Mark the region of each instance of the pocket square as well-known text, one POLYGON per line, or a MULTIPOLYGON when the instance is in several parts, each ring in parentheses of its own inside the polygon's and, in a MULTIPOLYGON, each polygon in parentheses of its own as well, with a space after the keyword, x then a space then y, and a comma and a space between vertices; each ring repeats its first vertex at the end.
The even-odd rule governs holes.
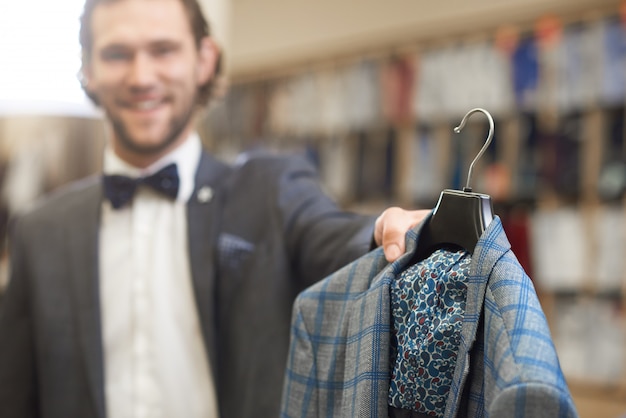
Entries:
POLYGON ((254 251, 255 245, 244 239, 235 235, 227 233, 220 234, 218 241, 218 246, 219 262, 221 269, 225 269, 233 271, 240 269, 247 259, 250 254, 254 251))

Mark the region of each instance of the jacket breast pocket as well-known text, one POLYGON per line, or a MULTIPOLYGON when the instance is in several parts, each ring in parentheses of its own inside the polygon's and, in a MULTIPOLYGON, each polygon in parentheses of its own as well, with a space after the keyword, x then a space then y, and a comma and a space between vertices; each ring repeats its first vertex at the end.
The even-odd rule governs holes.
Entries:
POLYGON ((252 243, 242 238, 232 234, 224 233, 220 235, 218 242, 218 262, 220 273, 227 276, 239 276, 245 268, 255 249, 255 245, 252 243))

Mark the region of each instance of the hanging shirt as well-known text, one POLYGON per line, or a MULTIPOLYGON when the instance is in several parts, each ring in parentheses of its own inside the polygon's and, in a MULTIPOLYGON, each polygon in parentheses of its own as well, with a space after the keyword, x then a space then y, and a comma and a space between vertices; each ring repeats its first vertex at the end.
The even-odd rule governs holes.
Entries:
POLYGON ((104 155, 104 172, 108 174, 121 174, 136 177, 150 174, 173 162, 177 163, 180 177, 180 187, 177 199, 173 202, 146 187, 139 187, 132 203, 118 210, 113 209, 108 201, 103 201, 100 234, 100 287, 105 374, 106 409, 108 418, 167 418, 171 417, 202 418, 217 417, 217 406, 214 388, 198 317, 192 285, 188 254, 186 203, 193 191, 195 173, 201 154, 201 143, 196 134, 173 152, 143 171, 133 167, 120 160, 109 148, 104 155))
POLYGON ((610 19, 605 21, 602 29, 603 37, 601 48, 603 53, 602 65, 601 88, 601 102, 606 105, 618 105, 623 103, 626 92, 626 31, 622 22, 614 19, 610 19))
POLYGON ((529 37, 521 40, 513 54, 512 59, 512 73, 513 85, 517 106, 525 110, 535 109, 540 70, 539 65, 539 53, 537 44, 534 38, 529 37))

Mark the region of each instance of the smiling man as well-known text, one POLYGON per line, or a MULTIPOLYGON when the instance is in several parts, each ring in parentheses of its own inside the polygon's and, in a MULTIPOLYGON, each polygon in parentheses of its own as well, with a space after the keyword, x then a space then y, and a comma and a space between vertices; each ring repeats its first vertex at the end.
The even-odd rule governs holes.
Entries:
POLYGON ((206 153, 194 128, 196 111, 208 101, 221 57, 196 0, 87 0, 81 20, 80 38, 83 51, 82 83, 86 93, 106 112, 110 135, 103 162, 104 173, 64 188, 15 221, 10 243, 11 279, 0 310, 0 417, 91 418, 147 417, 151 418, 274 417, 278 414, 288 342, 291 307, 298 292, 370 250, 372 241, 384 246, 388 259, 396 259, 404 249, 404 233, 423 219, 427 212, 390 208, 376 218, 343 212, 321 191, 315 171, 304 159, 266 155, 248 156, 235 165, 226 165, 206 153))
POLYGON ((113 149, 120 158, 138 167, 146 167, 184 142, 193 130, 192 122, 196 106, 201 98, 197 88, 210 82, 217 64, 219 53, 211 38, 198 36, 194 39, 189 17, 195 18, 200 11, 193 2, 159 1, 154 6, 141 1, 109 1, 98 7, 94 7, 90 34, 83 26, 83 37, 92 41, 85 51, 87 61, 83 69, 85 88, 105 110, 113 128, 113 149))

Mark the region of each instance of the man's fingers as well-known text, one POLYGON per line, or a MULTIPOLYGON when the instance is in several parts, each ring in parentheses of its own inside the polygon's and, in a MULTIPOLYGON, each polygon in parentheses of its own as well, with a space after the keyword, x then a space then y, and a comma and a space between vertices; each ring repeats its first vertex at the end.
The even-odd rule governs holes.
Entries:
POLYGON ((401 256, 404 252, 404 245, 400 246, 394 243, 388 245, 383 247, 384 249, 385 258, 390 262, 394 261, 401 256))
POLYGON ((407 211, 397 207, 391 207, 383 212, 376 221, 375 228, 375 240, 378 245, 382 245, 386 259, 390 262, 394 261, 404 253, 405 249, 405 238, 406 232, 424 219, 431 210, 421 210, 407 211))

